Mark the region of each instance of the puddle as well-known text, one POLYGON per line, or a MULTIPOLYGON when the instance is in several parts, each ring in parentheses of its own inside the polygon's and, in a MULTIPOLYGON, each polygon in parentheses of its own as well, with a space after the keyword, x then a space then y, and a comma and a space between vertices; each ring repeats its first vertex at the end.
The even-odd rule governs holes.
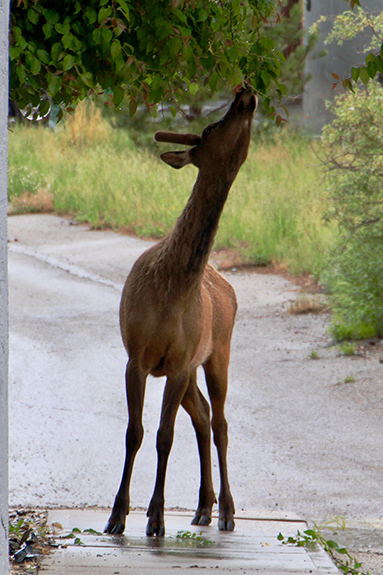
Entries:
POLYGON ((383 549, 383 530, 379 529, 355 528, 350 527, 343 531, 341 531, 334 535, 325 538, 335 540, 340 545, 342 545, 349 550, 355 549, 383 549))

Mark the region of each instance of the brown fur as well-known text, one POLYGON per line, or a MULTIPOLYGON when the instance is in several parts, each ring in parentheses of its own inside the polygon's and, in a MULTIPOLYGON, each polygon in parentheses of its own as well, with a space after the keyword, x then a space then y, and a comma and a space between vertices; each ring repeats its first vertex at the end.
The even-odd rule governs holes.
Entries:
POLYGON ((142 413, 146 379, 149 374, 156 377, 167 376, 157 440, 158 464, 155 488, 148 510, 147 535, 164 535, 164 485, 167 462, 173 439, 175 418, 180 404, 189 414, 196 432, 201 468, 201 482, 198 507, 192 524, 207 525, 211 522, 212 506, 216 500, 211 477, 210 422, 210 407, 197 386, 196 373, 198 366, 203 366, 213 415, 211 423, 219 459, 221 487, 219 498, 219 530, 234 530, 234 505, 228 481, 226 457, 227 447, 227 424, 224 414, 231 338, 237 306, 234 290, 226 280, 207 263, 223 208, 232 183, 247 155, 250 138, 251 120, 256 104, 254 96, 248 90, 241 90, 223 120, 206 128, 201 137, 193 135, 159 134, 157 139, 181 143, 190 142, 198 143, 195 147, 185 152, 167 152, 161 156, 164 161, 177 169, 191 162, 199 168, 199 174, 191 196, 172 233, 147 251, 138 259, 126 281, 120 305, 120 322, 122 338, 129 356, 126 374, 126 386, 129 414, 129 420, 126 437, 126 457, 123 477, 106 530, 111 533, 122 533, 125 527, 125 518, 129 511, 129 486, 134 459, 143 438, 142 413))

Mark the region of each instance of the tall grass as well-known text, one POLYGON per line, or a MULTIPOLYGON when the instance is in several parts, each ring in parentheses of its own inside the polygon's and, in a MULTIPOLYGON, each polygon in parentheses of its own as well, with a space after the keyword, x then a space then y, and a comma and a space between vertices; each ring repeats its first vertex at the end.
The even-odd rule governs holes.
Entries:
POLYGON ((250 150, 249 156, 235 183, 222 217, 222 224, 217 240, 218 246, 240 245, 244 256, 249 262, 262 263, 268 261, 284 265, 293 273, 311 272, 318 271, 322 265, 324 253, 334 237, 335 227, 328 227, 323 220, 323 189, 320 173, 315 156, 307 140, 282 134, 270 143, 255 141, 250 150))
MULTIPOLYGON (((17 198, 36 195, 42 187, 52 195, 54 210, 59 213, 71 213, 81 222, 88 222, 94 227, 122 228, 142 236, 161 237, 172 229, 176 218, 182 211, 196 178, 196 169, 190 165, 179 171, 172 170, 149 151, 137 148, 126 131, 113 129, 95 110, 84 105, 77 108, 75 116, 55 132, 36 127, 16 127, 9 135, 9 200, 17 206, 17 198), (35 175, 32 184, 26 182, 30 173, 35 175)), ((292 273, 315 272, 322 267, 324 253, 335 234, 335 228, 326 226, 321 218, 324 208, 321 181, 315 158, 307 141, 302 138, 282 134, 271 143, 253 140, 247 160, 235 182, 222 217, 215 248, 234 248, 245 263, 265 264, 271 262, 285 265, 292 273)), ((158 146, 158 154, 164 149, 158 146)))

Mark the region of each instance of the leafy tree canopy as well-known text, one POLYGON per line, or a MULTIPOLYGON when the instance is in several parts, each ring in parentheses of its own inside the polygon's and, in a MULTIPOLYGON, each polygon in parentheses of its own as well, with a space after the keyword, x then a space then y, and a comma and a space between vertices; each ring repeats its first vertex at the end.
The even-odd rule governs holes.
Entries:
MULTIPOLYGON (((273 0, 90 0, 83 2, 76 0, 15 0, 12 4, 10 37, 11 81, 10 97, 22 107, 27 104, 40 105, 40 114, 48 110, 50 100, 63 108, 91 93, 112 89, 114 106, 118 107, 124 98, 128 99, 131 116, 135 112, 138 102, 143 101, 148 109, 153 111, 159 101, 166 100, 177 106, 186 90, 193 96, 203 84, 213 92, 246 82, 261 95, 273 94, 280 98, 287 90, 278 80, 283 54, 276 51, 272 40, 262 32, 262 23, 272 15, 273 0)), ((266 106, 273 113, 269 98, 265 97, 266 106)))

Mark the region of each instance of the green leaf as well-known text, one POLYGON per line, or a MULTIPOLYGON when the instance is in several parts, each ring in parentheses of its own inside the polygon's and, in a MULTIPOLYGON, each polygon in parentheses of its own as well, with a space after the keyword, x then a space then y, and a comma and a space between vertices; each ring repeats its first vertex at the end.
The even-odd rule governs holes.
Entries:
POLYGON ((36 58, 32 58, 29 63, 29 67, 31 72, 33 75, 37 75, 40 72, 41 68, 41 62, 36 58))
POLYGON ((137 101, 132 99, 129 103, 129 109, 130 117, 132 117, 134 116, 137 109, 138 104, 137 101))
POLYGON ((43 14, 49 24, 54 25, 59 21, 59 16, 57 12, 55 10, 51 9, 43 9, 43 14))
POLYGON ((220 78, 219 74, 218 73, 214 73, 210 76, 209 81, 209 86, 212 92, 215 92, 217 87, 217 84, 220 78))
POLYGON ((119 41, 120 40, 114 40, 111 45, 111 49, 110 49, 113 59, 117 59, 121 54, 121 45, 119 41))
POLYGON ((27 17, 30 22, 35 25, 38 23, 39 16, 37 12, 38 11, 32 10, 34 9, 29 9, 27 13, 27 17))
POLYGON ((62 79, 60 75, 55 75, 49 80, 48 85, 48 91, 51 96, 52 96, 56 95, 60 88, 62 83, 62 79))
POLYGON ((51 49, 51 57, 53 62, 55 63, 58 61, 59 55, 60 54, 62 50, 62 46, 61 43, 58 42, 54 44, 51 49))
POLYGON ((24 85, 26 81, 26 76, 24 68, 22 66, 18 65, 16 68, 16 72, 20 83, 22 85, 24 85))
POLYGON ((375 57, 373 53, 369 53, 366 57, 365 60, 366 64, 367 64, 375 59, 375 57))
POLYGON ((383 61, 381 57, 376 57, 375 59, 375 63, 378 71, 382 73, 383 73, 383 61))
POLYGON ((45 39, 49 39, 51 37, 53 30, 53 25, 48 22, 46 22, 42 27, 44 33, 45 39))
POLYGON ((102 32, 101 28, 97 28, 93 31, 92 36, 92 38, 95 44, 99 44, 101 40, 101 36, 102 32))
POLYGON ((41 102, 39 108, 39 112, 40 116, 44 116, 48 113, 50 108, 50 104, 49 100, 45 100, 41 102))
POLYGON ((360 78, 365 85, 367 85, 370 79, 370 77, 368 71, 366 67, 361 67, 360 70, 360 78))
POLYGON ((260 75, 262 79, 266 89, 268 88, 271 82, 271 78, 268 72, 262 70, 260 74, 260 75))
POLYGON ((235 47, 231 47, 226 50, 226 53, 228 57, 231 61, 236 60, 239 58, 239 54, 237 49, 235 47))
POLYGON ((117 21, 117 25, 113 30, 114 34, 118 37, 119 36, 123 33, 124 29, 123 27, 122 29, 123 23, 121 21, 117 21))
POLYGON ((10 46, 9 50, 11 62, 13 60, 17 60, 19 57, 21 52, 21 48, 18 46, 12 45, 14 46, 10 46))
POLYGON ((75 538, 74 543, 74 545, 78 545, 81 546, 85 544, 81 541, 81 539, 80 538, 75 538))
POLYGON ((337 549, 338 551, 339 545, 337 543, 337 542, 331 540, 327 540, 329 541, 326 541, 327 546, 331 549, 337 549))
POLYGON ((25 39, 22 34, 22 32, 20 28, 16 26, 15 25, 12 29, 12 31, 18 45, 20 46, 21 50, 25 50, 28 45, 27 41, 25 39))
POLYGON ((289 117, 289 111, 287 107, 281 104, 280 103, 280 107, 282 107, 285 112, 287 117, 289 117))
POLYGON ((68 33, 63 36, 61 41, 65 49, 71 49, 73 46, 75 38, 74 37, 71 33, 68 33))
POLYGON ((125 93, 123 89, 118 86, 117 86, 113 88, 113 103, 116 108, 120 105, 124 98, 125 93))
POLYGON ((118 72, 125 68, 125 60, 121 57, 115 60, 114 59, 115 68, 116 72, 118 72))
POLYGON ((88 528, 83 530, 83 533, 87 533, 98 536, 102 536, 104 534, 101 532, 99 532, 91 528, 88 528))
POLYGON ((375 76, 377 71, 377 67, 375 63, 375 57, 374 60, 369 62, 367 66, 367 70, 370 77, 372 80, 375 76))
POLYGON ((110 17, 112 13, 112 7, 110 6, 105 7, 101 8, 98 14, 98 21, 100 24, 110 17))
POLYGON ((102 30, 102 36, 104 43, 108 44, 111 42, 113 35, 112 31, 110 29, 103 27, 102 30))
POLYGON ((29 42, 28 45, 28 49, 30 53, 35 54, 36 52, 36 44, 33 42, 29 42))
POLYGON ((58 23, 54 26, 56 31, 60 34, 63 35, 64 35, 70 32, 70 26, 68 21, 66 19, 65 24, 58 23))
POLYGON ((360 68, 358 67, 354 67, 351 70, 351 74, 352 78, 356 84, 356 81, 357 83, 360 73, 360 68))
POLYGON ((41 62, 48 64, 50 60, 50 58, 49 54, 45 50, 39 49, 37 51, 37 55, 41 62))
POLYGON ((86 18, 90 26, 96 22, 97 18, 97 13, 94 9, 90 8, 88 8, 85 13, 84 18, 86 18))
POLYGON ((196 83, 191 83, 189 86, 189 91, 192 96, 193 96, 197 93, 199 89, 199 85, 196 83))
POLYGON ((82 80, 84 84, 90 88, 94 87, 93 86, 93 77, 91 73, 90 72, 86 72, 86 73, 80 75, 80 79, 82 80))
POLYGON ((124 0, 116 0, 120 7, 120 9, 119 9, 124 16, 129 22, 130 17, 128 5, 126 1, 124 0))
POLYGON ((68 54, 64 57, 63 62, 63 70, 66 71, 70 70, 74 66, 75 62, 75 58, 72 54, 68 54))
POLYGON ((175 107, 171 106, 169 106, 169 109, 173 117, 176 117, 177 113, 177 111, 175 107))

